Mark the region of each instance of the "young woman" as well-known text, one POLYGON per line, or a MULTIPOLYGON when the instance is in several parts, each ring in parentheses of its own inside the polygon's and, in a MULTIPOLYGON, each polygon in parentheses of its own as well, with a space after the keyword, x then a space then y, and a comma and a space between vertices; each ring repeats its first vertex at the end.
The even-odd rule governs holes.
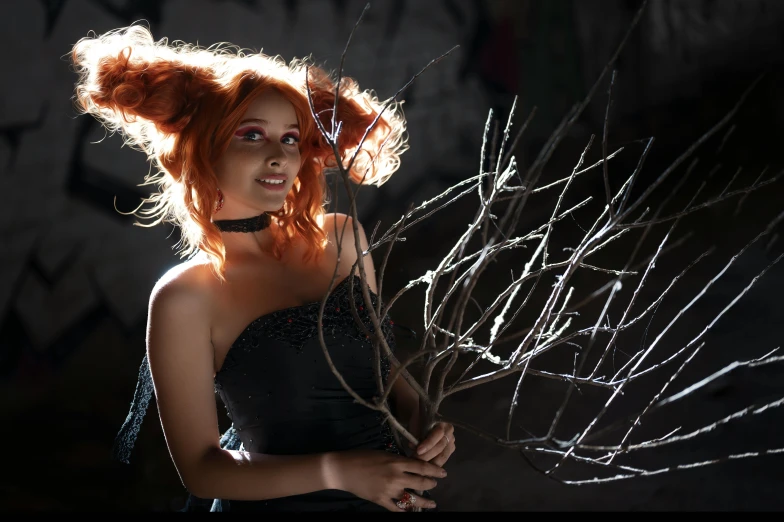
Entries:
MULTIPOLYGON (((287 64, 282 59, 226 47, 205 49, 154 41, 146 27, 133 26, 82 39, 73 47, 72 60, 79 77, 75 97, 81 112, 89 113, 147 155, 159 171, 146 181, 160 186, 140 215, 180 227, 182 251, 187 260, 169 271, 153 288, 149 303, 147 349, 132 410, 119 437, 117 454, 126 461, 153 388, 170 456, 185 487, 194 498, 216 499, 211 510, 252 511, 277 510, 403 510, 435 508, 435 502, 407 490, 431 490, 446 473, 442 467, 455 449, 453 426, 441 422, 427 434, 417 433, 418 397, 403 378, 395 382, 392 398, 397 419, 408 421, 422 451, 409 458, 396 444, 381 414, 356 403, 329 369, 318 339, 317 318, 321 298, 331 289, 324 315, 324 336, 334 363, 351 387, 369 401, 377 394, 371 342, 354 320, 348 299, 354 299, 364 326, 373 330, 361 296, 353 229, 349 216, 325 213, 325 170, 336 161, 313 122, 307 98, 306 74, 318 116, 329 126, 336 88, 328 72, 300 60, 287 64), (232 421, 232 429, 220 437, 215 397, 216 389, 232 421), (345 229, 338 258, 339 233, 345 229), (339 274, 329 289, 336 265, 339 274)), ((350 174, 355 182, 381 184, 396 170, 405 148, 405 123, 398 104, 392 104, 369 135, 350 174)), ((342 122, 340 149, 345 163, 382 107, 373 93, 360 91, 353 79, 341 80, 337 119, 342 122)), ((373 299, 377 299, 373 260, 369 254, 362 260, 373 299)), ((382 326, 390 342, 394 342, 388 316, 382 326)), ((367 249, 367 239, 360 225, 360 243, 367 249)), ((390 363, 384 358, 383 373, 388 377, 390 363)))

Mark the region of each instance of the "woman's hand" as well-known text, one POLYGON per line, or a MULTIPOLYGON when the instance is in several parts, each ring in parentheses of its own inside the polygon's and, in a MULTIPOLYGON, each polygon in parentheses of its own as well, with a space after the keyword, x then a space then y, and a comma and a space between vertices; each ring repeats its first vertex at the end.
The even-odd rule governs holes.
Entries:
MULTIPOLYGON (((415 458, 432 463, 441 468, 456 449, 453 424, 438 421, 435 425, 424 439, 416 448, 416 454, 415 458)), ((414 448, 413 444, 409 443, 409 447, 414 448)))
MULTIPOLYGON (((434 488, 437 483, 432 477, 442 478, 446 476, 446 470, 432 463, 379 450, 349 450, 329 454, 327 465, 327 472, 330 477, 331 489, 343 490, 395 512, 406 511, 396 506, 396 501, 404 498, 407 489, 422 491, 434 488)), ((436 506, 434 501, 414 495, 414 506, 429 509, 436 506)))

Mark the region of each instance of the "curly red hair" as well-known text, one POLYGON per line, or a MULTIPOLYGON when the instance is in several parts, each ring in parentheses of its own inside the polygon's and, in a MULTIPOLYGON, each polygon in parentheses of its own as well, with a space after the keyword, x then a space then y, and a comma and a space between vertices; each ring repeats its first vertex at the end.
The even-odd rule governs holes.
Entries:
MULTIPOLYGON (((147 227, 166 221, 178 225, 182 231, 181 256, 206 252, 220 278, 224 275, 225 251, 220 232, 212 221, 218 189, 214 166, 228 146, 233 132, 251 101, 269 89, 275 89, 291 102, 299 119, 302 166, 281 210, 271 214, 280 226, 271 251, 278 259, 297 236, 307 243, 306 259, 318 259, 326 244, 326 233, 318 224, 324 214, 325 193, 324 168, 335 167, 335 156, 313 121, 307 96, 306 75, 316 113, 326 128, 330 128, 336 86, 331 74, 306 59, 285 62, 281 57, 247 52, 234 46, 214 46, 206 49, 176 41, 171 46, 165 38, 155 43, 148 28, 136 24, 99 35, 88 36, 75 44, 70 57, 78 75, 75 98, 79 110, 95 117, 111 132, 120 131, 129 145, 146 153, 158 170, 146 176, 143 185, 158 184, 160 192, 143 201, 153 206, 132 214, 154 220, 147 227)), ((405 122, 399 102, 394 102, 382 113, 383 104, 372 91, 361 91, 353 79, 343 78, 340 85, 337 117, 343 124, 339 138, 341 161, 345 166, 375 118, 381 113, 377 125, 370 131, 349 174, 355 183, 382 185, 398 168, 400 154, 406 150, 405 122)))

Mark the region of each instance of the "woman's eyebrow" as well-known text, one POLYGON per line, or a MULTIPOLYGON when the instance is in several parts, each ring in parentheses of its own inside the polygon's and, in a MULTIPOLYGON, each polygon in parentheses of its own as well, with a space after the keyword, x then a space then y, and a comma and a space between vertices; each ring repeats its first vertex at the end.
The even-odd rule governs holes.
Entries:
MULTIPOLYGON (((241 120, 240 125, 247 123, 252 122, 260 123, 265 125, 269 125, 270 123, 269 121, 262 119, 246 119, 242 121, 241 120)), ((287 129, 297 129, 299 128, 297 123, 293 123, 295 124, 291 124, 285 125, 286 130, 287 129)))

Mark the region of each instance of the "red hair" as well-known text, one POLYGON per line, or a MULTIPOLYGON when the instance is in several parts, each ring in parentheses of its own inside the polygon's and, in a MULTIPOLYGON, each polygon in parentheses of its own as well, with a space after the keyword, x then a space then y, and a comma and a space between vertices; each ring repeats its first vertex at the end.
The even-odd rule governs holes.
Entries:
MULTIPOLYGON (((281 209, 271 214, 280 226, 271 251, 278 259, 297 236, 307 244, 306 259, 318 258, 326 245, 326 233, 318 224, 324 214, 325 192, 324 169, 335 165, 335 157, 312 118, 307 97, 306 75, 316 113, 329 130, 336 86, 330 73, 304 59, 286 64, 283 58, 245 52, 235 46, 204 48, 182 43, 170 45, 165 38, 155 43, 149 29, 136 25, 81 39, 72 49, 72 62, 79 77, 74 98, 80 111, 93 115, 111 132, 120 131, 129 145, 145 153, 159 170, 146 176, 143 185, 158 184, 160 192, 143 201, 153 206, 133 213, 154 220, 147 227, 166 221, 178 225, 182 231, 181 256, 203 252, 208 255, 219 277, 224 277, 225 251, 220 232, 212 222, 218 187, 213 167, 227 148, 234 131, 250 103, 270 88, 278 91, 293 104, 299 122, 302 168, 281 209)), ((406 150, 405 123, 399 103, 393 102, 383 113, 374 129, 369 133, 349 174, 355 183, 381 185, 399 168, 399 155, 406 150)), ((338 146, 345 166, 371 123, 382 111, 383 105, 372 91, 360 91, 354 79, 341 78, 337 119, 343 123, 338 146)))

